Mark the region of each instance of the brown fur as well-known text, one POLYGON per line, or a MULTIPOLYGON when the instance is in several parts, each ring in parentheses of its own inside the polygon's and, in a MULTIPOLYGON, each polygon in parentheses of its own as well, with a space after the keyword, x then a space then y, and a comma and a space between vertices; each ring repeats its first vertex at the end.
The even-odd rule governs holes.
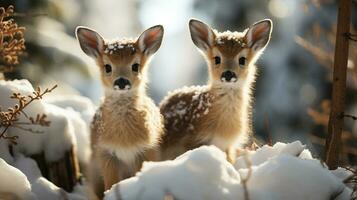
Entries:
POLYGON ((3 200, 21 200, 21 198, 19 198, 16 194, 4 192, 0 192, 0 199, 3 200))
POLYGON ((236 148, 238 144, 245 144, 251 132, 251 100, 252 86, 255 80, 256 68, 254 64, 261 51, 258 53, 253 49, 247 46, 248 41, 246 35, 247 31, 242 33, 236 32, 225 32, 221 33, 212 30, 213 41, 207 41, 206 44, 202 44, 194 40, 204 41, 211 36, 209 35, 204 27, 195 32, 200 36, 193 36, 194 43, 202 50, 208 64, 209 74, 209 81, 207 85, 203 86, 195 86, 188 88, 179 89, 169 94, 160 104, 160 110, 164 117, 165 133, 161 147, 163 159, 172 159, 188 150, 196 148, 202 145, 215 145, 225 152, 229 161, 233 162, 235 157, 236 148), (233 71, 237 76, 237 83, 226 84, 221 82, 221 73, 227 70, 233 71), (240 67, 238 63, 239 56, 244 54, 247 62, 246 66, 240 67), (214 60, 215 55, 221 57, 221 63, 217 66, 214 60), (207 49, 205 45, 210 46, 207 49))
POLYGON ((86 28, 82 28, 77 29, 77 37, 79 40, 83 51, 94 58, 100 70, 102 82, 105 90, 105 95, 100 107, 93 119, 91 130, 91 141, 93 162, 90 167, 90 175, 89 179, 97 195, 101 198, 104 190, 110 189, 112 185, 126 178, 134 176, 141 168, 143 161, 154 161, 159 159, 159 144, 161 136, 163 132, 163 120, 159 110, 151 99, 146 94, 146 73, 150 56, 160 47, 163 30, 161 26, 156 26, 143 33, 137 40, 128 39, 106 42, 96 32, 86 28), (131 89, 123 89, 115 88, 115 81, 119 78, 125 78, 131 82, 131 89), (132 71, 132 65, 136 63, 140 64, 139 71, 132 71), (104 66, 109 64, 111 67, 111 72, 107 73, 104 66), (112 48, 114 45, 121 48, 112 48))

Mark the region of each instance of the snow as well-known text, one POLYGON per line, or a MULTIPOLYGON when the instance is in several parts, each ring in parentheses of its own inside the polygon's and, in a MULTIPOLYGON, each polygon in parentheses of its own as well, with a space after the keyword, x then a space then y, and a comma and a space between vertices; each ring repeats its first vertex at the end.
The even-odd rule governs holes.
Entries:
POLYGON ((91 100, 85 97, 76 95, 64 96, 60 96, 56 95, 55 97, 47 98, 44 99, 45 102, 54 105, 58 106, 66 110, 65 112, 70 121, 73 125, 74 130, 77 144, 78 155, 80 163, 84 164, 88 163, 90 156, 91 152, 90 145, 90 128, 92 120, 97 108, 92 102, 91 100))
POLYGON ((104 51, 105 54, 112 54, 119 50, 124 49, 128 49, 133 52, 134 50, 135 52, 135 48, 133 44, 135 43, 135 40, 132 38, 125 38, 121 39, 116 39, 108 40, 106 43, 104 51))
MULTIPOLYGON (((244 153, 249 157, 249 159, 253 166, 254 165, 259 165, 265 162, 270 158, 273 156, 285 154, 296 156, 299 156, 303 151, 305 147, 306 146, 302 145, 300 141, 295 141, 295 142, 288 144, 289 145, 282 143, 278 142, 273 146, 264 145, 264 146, 255 151, 248 151, 244 153)), ((242 168, 246 168, 246 162, 244 162, 244 156, 242 156, 237 159, 235 164, 235 168, 239 169, 242 168)))
POLYGON ((91 123, 92 119, 93 116, 96 111, 96 107, 90 99, 86 97, 77 95, 63 95, 61 96, 57 95, 53 95, 42 99, 47 103, 48 103, 61 107, 65 109, 69 109, 78 112, 88 125, 91 123))
MULTIPOLYGON (((89 100, 84 97, 72 96, 61 96, 57 95, 56 97, 48 100, 37 100, 32 102, 28 107, 24 109, 28 116, 35 116, 39 113, 43 113, 47 115, 47 119, 52 122, 49 127, 31 126, 31 128, 42 133, 33 133, 13 127, 9 128, 7 134, 11 136, 17 135, 19 137, 17 141, 18 145, 14 146, 14 151, 20 152, 26 155, 32 155, 44 152, 46 160, 49 162, 58 160, 73 146, 77 149, 79 157, 79 161, 84 164, 88 162, 90 155, 89 126, 92 116, 94 115, 95 109, 94 105, 89 100)), ((19 92, 23 95, 31 95, 34 90, 31 84, 26 80, 16 80, 12 81, 0 81, 0 94, 4 97, 0 99, 0 106, 3 108, 11 107, 18 101, 8 98, 14 92, 19 92)), ((6 160, 10 158, 2 148, 7 148, 0 144, 0 156, 6 160)), ((20 121, 28 121, 22 114, 20 117, 20 121)), ((46 99, 46 94, 43 98, 46 99)))
POLYGON ((68 193, 63 190, 52 183, 42 176, 40 171, 36 163, 33 159, 26 157, 22 154, 18 154, 12 158, 13 162, 9 163, 9 164, 0 158, 0 200, 3 193, 5 193, 19 197, 21 199, 29 200, 36 199, 42 200, 43 199, 57 199, 82 200, 87 199, 83 187, 84 186, 76 185, 73 193, 68 193))
POLYGON ((31 186, 25 175, 18 169, 8 164, 2 159, 0 157, 0 198, 2 199, 5 193, 13 195, 20 199, 35 199, 32 194, 31 191, 31 186))
POLYGON ((214 30, 215 33, 217 37, 215 43, 218 45, 223 45, 228 41, 232 41, 236 43, 242 47, 246 47, 247 45, 244 40, 244 36, 246 32, 246 30, 243 32, 238 32, 236 31, 232 32, 228 30, 223 32, 219 32, 216 30, 214 30))
POLYGON ((186 86, 168 93, 170 94, 160 103, 160 107, 163 108, 167 106, 170 102, 169 99, 175 99, 175 97, 181 97, 184 95, 191 98, 188 100, 181 100, 169 106, 169 107, 163 114, 166 120, 172 118, 174 119, 173 127, 175 127, 182 121, 189 121, 187 130, 194 130, 194 126, 192 125, 193 121, 203 116, 208 114, 211 106, 211 103, 214 98, 214 96, 208 92, 208 86, 192 86, 188 87, 186 86))
MULTIPOLYGON (((61 159, 66 151, 73 147, 77 150, 80 163, 85 165, 89 162, 90 156, 89 128, 91 119, 95 112, 95 107, 91 101, 85 97, 75 96, 58 96, 45 100, 47 96, 40 100, 33 101, 24 111, 29 116, 35 116, 39 113, 43 113, 47 115, 47 119, 52 122, 49 127, 31 126, 33 130, 39 131, 42 133, 33 133, 12 127, 8 129, 7 134, 11 136, 16 135, 20 136, 17 140, 18 145, 12 145, 13 151, 11 155, 8 147, 10 143, 6 140, 0 140, 0 199, 7 198, 12 198, 14 195, 21 199, 65 199, 76 200, 87 199, 88 193, 82 185, 76 185, 73 193, 67 193, 42 176, 40 171, 35 161, 27 156, 43 152, 48 163, 61 159), (5 197, 4 195, 11 195, 5 197)), ((5 108, 14 106, 17 101, 13 99, 7 98, 14 92, 19 92, 23 95, 31 95, 34 90, 31 84, 26 80, 16 80, 12 81, 0 81, 0 93, 2 97, 0 100, 0 107, 5 108)), ((27 119, 22 114, 19 121, 26 121, 27 119)))
POLYGON ((239 183, 239 176, 232 166, 228 164, 225 158, 224 153, 216 148, 210 147, 202 147, 191 152, 186 153, 178 158, 174 161, 155 162, 144 163, 142 170, 136 177, 127 179, 112 187, 112 189, 105 194, 105 200, 118 199, 116 191, 118 188, 122 195, 123 199, 163 199, 164 195, 169 193, 178 199, 223 199, 222 197, 230 195, 224 192, 231 189, 235 185, 239 183), (202 170, 202 166, 210 166, 205 169, 207 170, 202 170), (221 189, 218 189, 218 184, 221 189))
MULTIPOLYGON (((81 186, 76 186, 75 192, 71 193, 66 192, 52 183, 42 176, 40 171, 36 163, 33 159, 25 157, 19 153, 15 158, 15 160, 13 164, 13 168, 22 171, 20 172, 23 176, 23 180, 21 182, 17 182, 15 186, 20 187, 26 183, 32 184, 27 192, 37 199, 41 200, 44 199, 63 199, 78 200, 82 200, 86 199, 84 194, 80 194, 78 187, 81 186)), ((8 192, 10 190, 4 190, 8 192)), ((15 193, 18 194, 20 193, 15 193)))
POLYGON ((329 199, 334 196, 337 199, 348 199, 352 191, 342 183, 343 179, 348 176, 348 173, 340 169, 338 171, 330 171, 317 160, 312 158, 310 153, 300 141, 286 144, 278 143, 273 146, 264 146, 255 151, 250 151, 245 154, 238 157, 234 166, 227 162, 224 153, 214 146, 204 146, 187 152, 174 160, 159 162, 148 162, 144 163, 142 170, 134 177, 122 181, 114 186, 105 193, 105 200, 109 200, 122 199, 126 200, 137 199, 162 199, 167 195, 171 195, 176 199, 193 199, 197 200, 204 199, 237 199, 235 200, 245 199, 244 193, 244 189, 242 180, 251 172, 246 183, 249 199, 254 200, 306 199, 317 200, 329 199), (247 160, 251 165, 244 164, 247 160))

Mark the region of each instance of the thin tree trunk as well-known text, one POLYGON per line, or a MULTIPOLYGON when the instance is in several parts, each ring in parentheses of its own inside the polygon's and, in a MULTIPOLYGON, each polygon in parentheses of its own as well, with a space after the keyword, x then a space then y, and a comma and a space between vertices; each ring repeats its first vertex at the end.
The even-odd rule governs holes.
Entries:
POLYGON ((326 140, 325 160, 330 169, 336 169, 339 164, 339 155, 341 147, 341 135, 343 127, 344 121, 343 117, 344 113, 345 102, 346 86, 346 73, 349 50, 349 39, 347 36, 350 31, 351 5, 351 0, 339 0, 338 16, 337 23, 337 28, 335 48, 334 63, 332 89, 332 102, 330 115, 329 119, 328 130, 328 136, 326 140))

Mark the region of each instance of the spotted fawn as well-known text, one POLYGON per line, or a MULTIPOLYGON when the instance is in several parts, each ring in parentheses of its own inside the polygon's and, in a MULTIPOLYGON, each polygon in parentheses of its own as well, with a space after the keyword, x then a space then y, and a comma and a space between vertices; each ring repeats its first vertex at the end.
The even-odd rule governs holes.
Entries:
POLYGON ((251 132, 251 114, 252 86, 255 81, 256 71, 255 63, 260 56, 267 45, 270 39, 272 28, 272 21, 268 19, 256 22, 243 32, 233 32, 229 31, 221 32, 212 29, 206 24, 200 21, 192 19, 189 23, 189 27, 193 43, 197 46, 205 58, 208 66, 209 78, 207 85, 201 86, 184 87, 169 93, 160 104, 160 110, 164 117, 165 134, 164 134, 161 148, 163 159, 172 159, 188 150, 204 145, 215 145, 227 154, 227 159, 233 163, 236 150, 238 146, 246 143, 251 132))
POLYGON ((91 139, 93 154, 93 162, 90 168, 90 179, 97 195, 103 196, 103 190, 110 189, 112 185, 126 178, 133 176, 141 167, 144 160, 159 160, 159 144, 163 131, 163 119, 158 107, 154 103, 146 94, 146 88, 148 64, 152 55, 160 48, 164 31, 162 25, 157 25, 146 30, 136 39, 105 40, 100 34, 93 30, 85 27, 77 27, 76 34, 78 40, 81 48, 86 54, 94 59, 100 71, 101 80, 105 95, 99 108, 93 119, 91 131, 91 139))

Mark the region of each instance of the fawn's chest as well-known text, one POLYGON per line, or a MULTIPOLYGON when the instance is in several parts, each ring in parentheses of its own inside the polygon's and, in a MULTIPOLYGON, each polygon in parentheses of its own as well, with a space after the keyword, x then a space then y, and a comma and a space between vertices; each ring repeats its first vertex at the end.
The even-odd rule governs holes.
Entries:
POLYGON ((226 150, 227 148, 235 143, 240 134, 244 134, 245 129, 248 125, 246 120, 243 118, 247 118, 250 116, 245 116, 246 114, 245 110, 247 105, 244 101, 239 94, 231 93, 232 94, 228 94, 220 95, 212 94, 213 97, 210 103, 210 106, 206 109, 208 112, 195 120, 193 124, 196 130, 192 130, 193 136, 195 134, 196 140, 200 141, 204 144, 214 145, 218 147, 223 150, 226 150))
POLYGON ((142 152, 147 148, 155 145, 155 140, 156 134, 154 129, 148 125, 150 120, 153 118, 151 113, 147 106, 134 104, 130 102, 125 102, 121 101, 115 102, 105 101, 102 105, 98 114, 95 119, 100 125, 94 133, 94 146, 105 150, 123 160, 129 160, 142 152))

